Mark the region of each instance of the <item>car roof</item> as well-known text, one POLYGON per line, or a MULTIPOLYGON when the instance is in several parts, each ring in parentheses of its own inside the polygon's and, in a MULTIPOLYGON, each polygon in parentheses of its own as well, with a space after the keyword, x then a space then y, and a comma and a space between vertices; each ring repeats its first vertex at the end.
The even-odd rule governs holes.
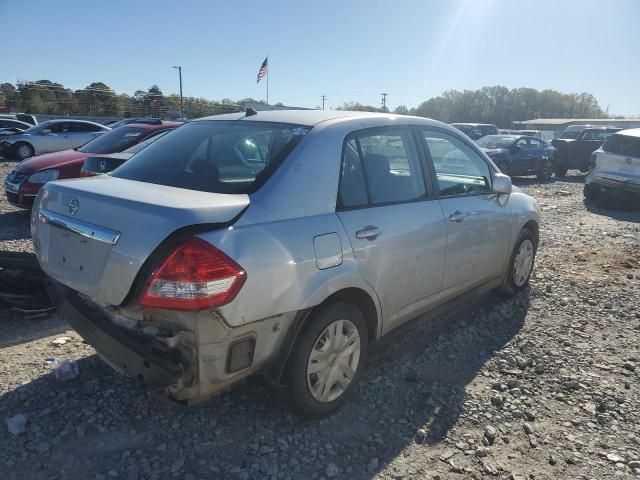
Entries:
POLYGON ((98 123, 85 120, 77 119, 66 119, 63 118, 59 119, 54 119, 43 122, 36 125, 34 126, 40 126, 44 124, 63 123, 67 122, 78 123, 88 124, 108 129, 109 127, 106 126, 98 123))
POLYGON ((585 131, 600 130, 623 130, 619 127, 607 126, 593 126, 585 129, 585 131))
POLYGON ((253 115, 247 117, 245 112, 224 114, 204 117, 192 121, 215 120, 235 120, 258 121, 281 123, 288 123, 306 126, 313 126, 326 121, 344 118, 351 118, 355 119, 362 118, 421 118, 417 117, 403 116, 386 113, 353 111, 331 110, 270 110, 266 111, 260 111, 253 115))

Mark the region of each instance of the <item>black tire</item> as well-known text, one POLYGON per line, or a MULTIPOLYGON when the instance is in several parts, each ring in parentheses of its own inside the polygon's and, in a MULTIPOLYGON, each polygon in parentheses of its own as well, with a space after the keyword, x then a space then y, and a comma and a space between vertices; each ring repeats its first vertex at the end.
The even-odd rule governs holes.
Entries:
POLYGON ((556 164, 554 167, 554 172, 557 178, 565 177, 567 173, 568 170, 569 169, 561 164, 556 164))
POLYGON ((600 192, 589 185, 585 185, 583 189, 583 194, 585 198, 586 199, 590 201, 594 201, 600 196, 600 192))
POLYGON ((19 142, 14 145, 12 150, 13 156, 17 159, 21 161, 31 157, 35 155, 35 151, 32 145, 26 142, 19 142))
POLYGON ((509 296, 514 295, 528 286, 530 276, 533 271, 535 263, 535 256, 537 252, 538 242, 534 233, 527 228, 523 228, 520 233, 514 245, 514 248, 510 257, 507 269, 503 283, 499 288, 499 292, 509 296), (530 272, 527 276, 526 281, 519 283, 515 281, 514 276, 515 264, 516 256, 521 245, 527 240, 531 242, 533 247, 533 258, 530 272))
POLYGON ((553 174, 554 168, 552 163, 550 159, 543 159, 539 167, 538 171, 536 175, 538 179, 542 181, 546 181, 550 180, 553 174))
POLYGON ((288 362, 286 387, 289 404, 297 413, 305 417, 316 418, 332 414, 343 404, 352 392, 359 379, 361 372, 366 361, 368 350, 368 333, 366 323, 360 310, 350 303, 336 302, 325 306, 313 313, 297 340, 288 362), (348 320, 356 327, 360 340, 360 357, 352 380, 342 394, 332 401, 323 402, 316 399, 310 390, 307 377, 307 369, 311 353, 314 347, 327 327, 337 320, 348 320))

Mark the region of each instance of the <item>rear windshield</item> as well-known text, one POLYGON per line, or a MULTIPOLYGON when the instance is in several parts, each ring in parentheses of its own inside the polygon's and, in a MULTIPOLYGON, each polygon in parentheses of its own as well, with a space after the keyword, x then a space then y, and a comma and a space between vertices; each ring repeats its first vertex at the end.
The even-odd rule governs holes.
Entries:
POLYGON ((619 134, 614 134, 606 141, 602 147, 605 152, 638 158, 640 158, 640 137, 623 135, 619 134))
POLYGON ((93 153, 100 154, 120 152, 125 149, 139 142, 140 136, 147 130, 143 128, 137 127, 122 126, 114 129, 88 142, 77 150, 84 153, 93 153))
POLYGON ((198 121, 186 124, 177 130, 153 143, 111 173, 113 177, 213 193, 250 193, 270 175, 311 128, 298 125, 243 121, 198 121))

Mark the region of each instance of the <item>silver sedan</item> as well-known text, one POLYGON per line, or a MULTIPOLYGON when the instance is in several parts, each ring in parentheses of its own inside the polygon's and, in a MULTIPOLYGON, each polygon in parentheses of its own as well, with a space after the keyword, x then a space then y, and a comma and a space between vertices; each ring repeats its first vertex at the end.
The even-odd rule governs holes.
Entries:
POLYGON ((307 417, 332 414, 347 399, 363 369, 370 343, 424 312, 452 305, 464 296, 498 289, 511 295, 527 287, 536 254, 540 218, 536 200, 517 189, 470 139, 454 128, 439 122, 415 117, 340 111, 255 111, 194 120, 161 138, 108 175, 88 179, 48 182, 33 205, 32 230, 36 254, 51 283, 59 312, 116 370, 144 380, 151 389, 162 389, 179 401, 200 401, 259 371, 287 391, 294 409, 307 417))
POLYGON ((78 120, 51 120, 36 125, 22 132, 4 138, 0 146, 0 155, 21 160, 37 155, 75 148, 80 146, 99 135, 112 129, 93 122, 78 120))

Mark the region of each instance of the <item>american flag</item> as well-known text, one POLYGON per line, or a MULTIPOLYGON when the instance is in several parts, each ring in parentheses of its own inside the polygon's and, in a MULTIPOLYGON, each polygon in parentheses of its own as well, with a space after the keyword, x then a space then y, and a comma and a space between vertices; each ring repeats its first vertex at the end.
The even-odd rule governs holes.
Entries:
POLYGON ((267 74, 268 66, 267 67, 268 61, 268 57, 266 57, 264 61, 262 63, 257 76, 257 83, 267 74))

